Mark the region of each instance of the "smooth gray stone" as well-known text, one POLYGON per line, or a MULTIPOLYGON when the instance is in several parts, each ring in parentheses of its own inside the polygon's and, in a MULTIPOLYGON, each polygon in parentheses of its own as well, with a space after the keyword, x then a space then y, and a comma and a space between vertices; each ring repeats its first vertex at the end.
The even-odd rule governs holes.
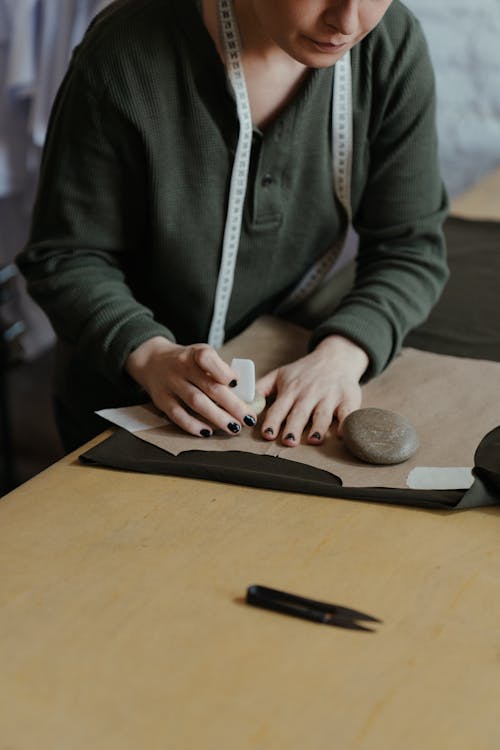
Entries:
POLYGON ((342 438, 347 449, 355 456, 363 461, 374 464, 397 464, 405 461, 415 453, 419 446, 419 439, 415 428, 406 418, 394 412, 376 408, 363 408, 353 412, 344 420, 342 438))

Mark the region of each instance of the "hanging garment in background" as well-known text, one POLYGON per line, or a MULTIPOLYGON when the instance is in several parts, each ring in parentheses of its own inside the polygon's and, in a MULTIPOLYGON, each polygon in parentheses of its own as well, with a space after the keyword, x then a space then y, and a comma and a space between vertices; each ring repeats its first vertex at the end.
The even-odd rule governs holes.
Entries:
MULTIPOLYGON (((21 249, 27 234, 39 163, 53 101, 68 66, 73 48, 80 42, 91 19, 112 0, 0 0, 0 266, 10 263, 21 249)), ((48 320, 27 294, 22 280, 18 279, 19 292, 13 317, 23 320, 27 328, 21 345, 27 360, 38 355, 53 343, 54 336, 48 320)))
MULTIPOLYGON (((6 126, 10 110, 20 103, 28 101, 28 111, 25 129, 35 147, 42 149, 53 101, 68 66, 72 50, 80 41, 93 17, 112 0, 0 0, 0 41, 5 59, 4 77, 0 81, 0 100, 9 102, 1 125, 6 126)), ((4 151, 12 145, 0 133, 0 142, 4 151)), ((28 165, 36 171, 36 159, 30 161, 28 154, 28 165)), ((12 184, 17 185, 16 178, 12 176, 12 184)), ((3 178, 7 186, 8 180, 3 178)))
POLYGON ((50 112, 56 93, 68 66, 72 50, 81 40, 91 20, 105 6, 112 0, 52 0, 40 0, 41 20, 39 34, 40 51, 29 126, 34 144, 41 149, 45 139, 50 112))

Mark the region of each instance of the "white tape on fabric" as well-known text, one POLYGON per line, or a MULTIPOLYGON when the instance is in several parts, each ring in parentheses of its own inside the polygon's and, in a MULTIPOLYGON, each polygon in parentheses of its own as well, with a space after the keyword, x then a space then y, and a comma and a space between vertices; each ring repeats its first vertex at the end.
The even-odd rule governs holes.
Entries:
POLYGON ((454 489, 463 490, 469 489, 472 485, 474 480, 474 476, 472 472, 472 467, 414 467, 410 472, 407 478, 407 485, 410 489, 423 490, 450 490, 454 489))
MULTIPOLYGON (((238 27, 231 0, 218 0, 219 21, 222 35, 227 73, 235 95, 240 128, 238 142, 232 172, 220 267, 216 289, 213 314, 207 342, 217 350, 224 343, 226 319, 232 292, 238 251, 240 240, 251 153, 253 130, 252 118, 241 55, 241 45, 238 27)), ((332 112, 332 143, 334 183, 337 196, 346 211, 349 223, 351 219, 351 179, 353 140, 352 117, 352 91, 350 55, 348 51, 335 65, 332 112)), ((277 310, 281 314, 307 298, 326 276, 332 267, 345 241, 345 233, 309 270, 277 310)))

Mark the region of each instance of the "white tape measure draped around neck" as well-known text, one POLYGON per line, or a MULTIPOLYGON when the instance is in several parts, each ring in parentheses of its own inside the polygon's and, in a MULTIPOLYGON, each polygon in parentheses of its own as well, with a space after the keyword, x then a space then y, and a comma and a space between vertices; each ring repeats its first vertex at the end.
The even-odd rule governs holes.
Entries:
MULTIPOLYGON (((237 256, 240 240, 252 145, 253 125, 241 54, 241 45, 237 23, 231 0, 218 0, 219 23, 222 35, 227 74, 235 95, 240 129, 231 178, 229 196, 220 267, 216 289, 213 315, 209 331, 208 343, 218 350, 224 342, 226 318, 233 286, 237 256)), ((332 116, 332 140, 333 168, 335 191, 351 221, 351 203, 350 198, 352 158, 352 93, 350 57, 349 52, 335 64, 332 116)), ((306 298, 321 281, 331 268, 345 240, 345 234, 308 272, 277 311, 283 313, 306 298)))

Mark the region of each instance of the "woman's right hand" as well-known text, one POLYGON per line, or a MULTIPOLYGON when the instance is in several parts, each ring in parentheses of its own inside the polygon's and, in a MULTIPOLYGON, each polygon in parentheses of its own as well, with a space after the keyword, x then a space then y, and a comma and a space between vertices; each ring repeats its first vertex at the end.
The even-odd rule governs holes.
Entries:
POLYGON ((243 424, 252 427, 257 423, 256 415, 250 411, 248 405, 237 397, 232 390, 236 382, 236 375, 211 346, 204 344, 182 346, 174 343, 163 337, 154 337, 143 343, 128 356, 125 367, 129 375, 144 388, 157 408, 184 431, 197 436, 210 437, 215 429, 220 429, 230 435, 238 435, 243 424))

